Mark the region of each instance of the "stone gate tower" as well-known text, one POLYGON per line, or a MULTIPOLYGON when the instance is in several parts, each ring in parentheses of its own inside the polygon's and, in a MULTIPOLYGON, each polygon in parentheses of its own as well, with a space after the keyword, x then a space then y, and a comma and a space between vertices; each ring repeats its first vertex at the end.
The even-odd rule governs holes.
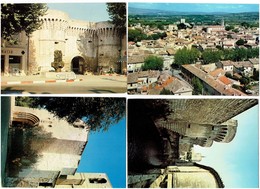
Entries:
POLYGON ((121 73, 124 68, 121 65, 120 59, 126 54, 126 43, 120 38, 126 39, 125 33, 121 38, 118 31, 111 22, 91 22, 71 19, 67 14, 61 11, 53 10, 48 10, 47 14, 40 18, 43 23, 41 28, 33 33, 29 38, 29 47, 28 47, 30 54, 28 66, 31 73, 35 73, 39 71, 48 71, 52 70, 51 65, 50 65, 54 57, 54 50, 61 50, 63 55, 62 59, 66 63, 62 71, 73 71, 79 74, 83 74, 86 72, 96 72, 101 68, 105 71, 112 70, 116 72, 121 73))

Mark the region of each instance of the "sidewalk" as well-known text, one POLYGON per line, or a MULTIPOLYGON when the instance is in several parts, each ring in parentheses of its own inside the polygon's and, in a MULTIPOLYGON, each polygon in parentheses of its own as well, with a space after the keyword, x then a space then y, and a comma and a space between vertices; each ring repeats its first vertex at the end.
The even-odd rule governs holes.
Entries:
POLYGON ((81 81, 84 79, 82 78, 77 76, 77 79, 53 79, 47 78, 39 75, 36 75, 32 76, 1 76, 1 84, 2 86, 6 85, 19 84, 29 84, 50 83, 67 82, 76 82, 81 81))
POLYGON ((47 78, 43 76, 39 75, 25 76, 1 76, 1 86, 9 85, 26 84, 31 84, 50 83, 62 83, 66 82, 70 83, 73 82, 77 82, 85 80, 89 77, 93 76, 94 77, 102 77, 111 76, 122 77, 126 77, 126 75, 114 74, 104 74, 102 75, 76 75, 76 79, 53 79, 47 78))

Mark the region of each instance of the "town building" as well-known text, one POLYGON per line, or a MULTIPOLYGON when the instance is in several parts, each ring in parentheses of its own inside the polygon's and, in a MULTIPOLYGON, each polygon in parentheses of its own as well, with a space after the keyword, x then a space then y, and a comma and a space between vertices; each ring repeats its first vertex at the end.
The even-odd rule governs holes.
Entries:
MULTIPOLYGON (((217 77, 217 78, 212 76, 201 69, 196 65, 194 64, 185 64, 187 65, 182 65, 181 69, 183 74, 184 79, 191 84, 193 78, 198 78, 202 84, 203 85, 203 89, 202 94, 217 95, 239 96, 246 96, 246 94, 236 89, 231 87, 231 83, 229 82, 233 82, 233 84, 236 84, 236 82, 223 77, 222 75, 222 78, 217 77)), ((221 68, 227 72, 233 70, 233 65, 229 64, 224 66, 221 68)))
POLYGON ((172 95, 192 95, 193 87, 188 83, 182 79, 175 77, 171 76, 171 74, 166 70, 162 72, 161 72, 157 70, 152 70, 150 71, 144 71, 129 73, 127 79, 127 86, 128 94, 140 94, 159 95, 162 90, 166 89, 170 91, 172 95))
POLYGON ((253 64, 254 70, 255 68, 258 72, 259 68, 259 58, 253 58, 248 60, 253 64))
POLYGON ((91 22, 71 19, 65 12, 54 10, 48 10, 46 15, 41 17, 42 25, 40 29, 34 32, 28 37, 22 32, 16 36, 18 45, 10 44, 4 40, 1 40, 1 73, 7 75, 15 73, 32 74, 37 74, 55 70, 51 67, 51 63, 54 62, 54 51, 58 50, 62 52, 62 59, 65 64, 62 70, 66 72, 72 71, 78 74, 84 74, 87 72, 93 73, 98 72, 101 68, 103 72, 112 71, 119 73, 126 72, 126 34, 121 35, 118 30, 109 21, 99 22, 91 22))

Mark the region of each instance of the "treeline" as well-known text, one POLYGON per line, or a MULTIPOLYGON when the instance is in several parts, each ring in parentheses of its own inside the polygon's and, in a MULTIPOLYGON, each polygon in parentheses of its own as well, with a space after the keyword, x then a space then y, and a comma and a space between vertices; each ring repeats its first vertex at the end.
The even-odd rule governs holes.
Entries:
POLYGON ((151 35, 148 35, 144 33, 139 29, 129 29, 128 32, 128 41, 132 41, 137 42, 143 40, 157 40, 161 38, 161 39, 168 36, 167 35, 165 32, 161 33, 155 33, 151 35))
POLYGON ((192 64, 199 60, 204 64, 215 63, 221 60, 242 61, 247 60, 251 58, 259 58, 259 48, 245 48, 225 49, 207 49, 203 51, 202 52, 195 48, 187 49, 188 48, 184 48, 177 51, 174 58, 173 67, 179 66, 183 64, 192 64))
POLYGON ((128 23, 130 27, 131 26, 135 24, 140 23, 143 25, 147 25, 151 26, 156 27, 156 25, 166 25, 173 24, 180 20, 181 19, 185 19, 187 23, 194 23, 197 25, 219 25, 221 24, 221 20, 224 18, 225 23, 229 25, 239 25, 243 26, 243 23, 247 23, 249 27, 259 27, 259 13, 257 12, 251 12, 251 13, 219 14, 200 14, 194 15, 196 14, 186 15, 165 15, 161 16, 155 15, 129 15, 128 23))

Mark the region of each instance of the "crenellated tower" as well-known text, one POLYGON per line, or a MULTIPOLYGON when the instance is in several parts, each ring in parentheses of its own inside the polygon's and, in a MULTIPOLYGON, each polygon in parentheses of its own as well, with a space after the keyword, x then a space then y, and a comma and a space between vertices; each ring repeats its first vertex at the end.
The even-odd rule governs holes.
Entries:
POLYGON ((121 71, 120 59, 126 50, 126 46, 122 48, 122 44, 127 45, 120 40, 120 35, 117 29, 109 22, 91 22, 71 19, 67 14, 61 11, 53 10, 48 10, 47 14, 40 18, 43 24, 40 30, 35 31, 30 38, 32 42, 29 47, 31 50, 31 62, 36 62, 37 66, 32 72, 43 71, 47 71, 52 70, 51 65, 50 65, 54 58, 53 54, 56 49, 62 51, 64 64, 65 65, 62 71, 73 71, 79 74, 83 74, 86 72, 97 72, 102 67, 103 71, 108 71, 111 69, 117 72, 121 71))
POLYGON ((100 22, 102 23, 97 23, 96 28, 97 44, 97 48, 98 68, 103 67, 101 68, 105 71, 109 71, 111 69, 114 71, 118 72, 120 68, 118 61, 121 52, 120 41, 120 35, 117 29, 111 24, 107 22, 100 22))

